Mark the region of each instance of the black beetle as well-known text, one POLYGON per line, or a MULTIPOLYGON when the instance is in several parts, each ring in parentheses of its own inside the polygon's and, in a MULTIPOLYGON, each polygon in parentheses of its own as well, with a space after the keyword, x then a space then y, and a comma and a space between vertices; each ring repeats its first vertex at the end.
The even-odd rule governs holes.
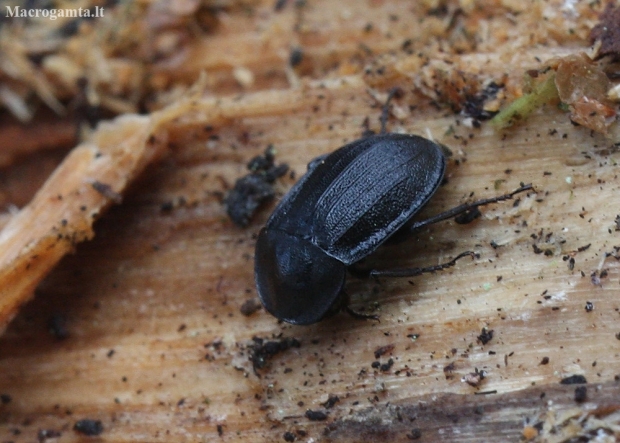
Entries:
MULTIPOLYGON (((531 189, 530 185, 523 186, 510 194, 466 204, 419 222, 412 222, 411 218, 428 202, 442 182, 447 162, 440 145, 419 136, 387 133, 356 140, 327 155, 319 157, 308 164, 308 172, 292 187, 279 204, 258 236, 255 257, 255 278, 259 297, 266 309, 277 318, 290 323, 304 325, 315 323, 341 309, 347 301, 343 291, 347 268, 373 252, 383 243, 399 231, 408 231, 458 215, 482 205, 511 198, 516 193, 531 189)), ((367 274, 378 276, 411 276, 452 266, 457 259, 473 253, 466 252, 447 263, 433 267, 390 271, 372 271, 367 274)))

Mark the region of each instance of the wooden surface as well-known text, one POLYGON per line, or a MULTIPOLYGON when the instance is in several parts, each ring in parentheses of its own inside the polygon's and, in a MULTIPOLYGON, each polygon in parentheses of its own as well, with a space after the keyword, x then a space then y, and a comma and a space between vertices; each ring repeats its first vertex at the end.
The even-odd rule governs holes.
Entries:
MULTIPOLYGON (((80 245, 37 287, 35 299, 23 308, 0 339, 0 394, 6 394, 0 408, 0 441, 34 441, 41 429, 60 431, 59 441, 83 441, 71 428, 81 418, 102 420, 101 441, 281 441, 288 431, 299 441, 408 441, 419 436, 419 441, 519 441, 526 423, 537 423, 549 411, 578 408, 584 411, 617 406, 620 353, 620 269, 617 259, 605 256, 620 244, 615 218, 618 214, 617 131, 605 136, 572 125, 564 112, 552 107, 544 108, 525 123, 500 133, 484 123, 479 130, 465 126, 462 118, 420 93, 420 60, 398 51, 420 17, 404 2, 344 2, 337 8, 327 1, 275 12, 272 3, 256 4, 250 16, 235 8, 223 15, 217 32, 204 41, 213 58, 189 58, 186 76, 204 68, 215 86, 221 80, 223 99, 211 88, 190 112, 166 126, 169 157, 149 167, 122 200, 94 225, 95 239, 80 245), (356 308, 376 308, 381 322, 360 321, 342 313, 315 326, 299 327, 282 324, 261 309, 248 318, 239 312, 244 302, 256 297, 253 279, 254 241, 272 206, 263 210, 246 230, 231 225, 220 198, 245 171, 245 163, 272 143, 277 148, 277 161, 287 162, 299 178, 310 160, 361 136, 367 116, 372 130, 378 130, 379 104, 371 86, 383 97, 390 86, 402 86, 407 93, 395 103, 389 129, 432 137, 452 150, 446 181, 420 216, 434 214, 472 198, 488 197, 513 190, 520 182, 533 183, 537 191, 521 197, 518 207, 509 202, 483 209, 483 217, 466 226, 449 221, 430 227, 405 243, 386 247, 368 262, 382 268, 438 264, 468 249, 481 253, 477 260, 462 259, 452 270, 411 279, 349 280, 346 286, 356 308), (271 358, 266 367, 255 372, 249 359, 254 336, 269 340, 294 337, 301 343, 271 358), (288 84, 286 63, 291 43, 302 43, 314 70, 297 86, 288 84), (229 79, 233 66, 247 66, 257 75, 254 85, 244 93, 229 79), (588 381, 587 401, 575 403, 575 386, 558 384, 563 377, 581 373, 588 381), (383 66, 387 74, 375 76, 361 70, 356 53, 363 44, 371 50, 362 60, 383 66), (51 317, 64 318, 69 337, 59 340, 47 330, 51 317), (486 371, 486 378, 475 388, 460 380, 477 369, 486 371), (309 421, 306 410, 327 411, 327 421, 309 421), (484 327, 494 331, 492 340, 483 346, 477 338, 484 327), (341 399, 330 409, 323 405, 332 394, 341 399), (394 347, 378 359, 373 353, 382 346, 394 347), (386 363, 393 358, 390 369, 373 368, 373 362, 386 363), (257 35, 262 37, 260 49, 237 49, 255 45, 257 35), (373 32, 364 31, 367 22, 373 22, 373 32), (161 206, 173 202, 171 212, 161 206)), ((568 32, 569 24, 547 37, 548 46, 526 43, 509 59, 490 50, 449 55, 453 63, 498 79, 506 72, 515 80, 547 58, 586 49, 587 42, 568 32)), ((487 26, 519 11, 488 2, 487 26)), ((296 181, 288 176, 277 184, 280 196, 296 181)), ((37 164, 36 155, 20 160, 37 164)), ((540 2, 541 9, 555 2, 540 2)))

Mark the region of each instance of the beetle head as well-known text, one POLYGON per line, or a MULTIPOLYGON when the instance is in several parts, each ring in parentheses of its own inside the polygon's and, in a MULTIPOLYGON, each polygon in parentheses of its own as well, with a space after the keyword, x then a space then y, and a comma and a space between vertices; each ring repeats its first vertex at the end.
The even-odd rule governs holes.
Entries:
POLYGON ((279 230, 263 228, 260 233, 257 241, 255 259, 255 278, 259 296, 266 310, 279 319, 289 323, 305 325, 315 323, 328 315, 333 313, 339 308, 346 274, 346 266, 338 260, 328 255, 321 249, 304 239, 279 230))

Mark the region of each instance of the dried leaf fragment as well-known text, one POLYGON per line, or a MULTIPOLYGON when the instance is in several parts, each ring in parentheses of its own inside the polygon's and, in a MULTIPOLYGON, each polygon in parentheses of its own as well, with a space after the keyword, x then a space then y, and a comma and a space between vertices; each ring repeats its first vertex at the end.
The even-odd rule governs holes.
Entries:
POLYGON ((559 96, 563 103, 567 104, 571 112, 571 120, 581 125, 599 132, 605 133, 614 120, 616 113, 612 103, 608 98, 607 94, 611 86, 610 82, 605 73, 584 53, 563 57, 558 63, 555 82, 559 96))
MULTIPOLYGON (((598 132, 606 133, 615 120, 616 112, 613 103, 608 96, 611 86, 609 79, 602 69, 584 53, 579 53, 551 60, 548 65, 546 76, 533 88, 532 92, 524 95, 515 100, 492 119, 491 123, 498 128, 505 128, 526 117, 542 105, 560 100, 570 110, 570 117, 573 122, 598 132)), ((533 77, 541 77, 542 71, 532 71, 533 77)))

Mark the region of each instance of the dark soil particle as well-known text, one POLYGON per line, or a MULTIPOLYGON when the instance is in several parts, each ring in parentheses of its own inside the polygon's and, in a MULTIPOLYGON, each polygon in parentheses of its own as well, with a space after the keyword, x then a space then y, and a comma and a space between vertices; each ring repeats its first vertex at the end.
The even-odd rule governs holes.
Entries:
POLYGON ((452 362, 443 368, 443 371, 445 376, 447 380, 453 379, 454 378, 454 374, 452 373, 456 370, 456 366, 454 362, 452 362))
POLYGON ((481 330, 481 334, 477 337, 477 340, 483 345, 485 345, 491 341, 494 335, 494 330, 490 330, 485 327, 481 330))
POLYGON ((374 351, 374 355, 375 359, 379 358, 383 355, 390 352, 394 349, 394 345, 393 344, 389 344, 389 345, 382 346, 378 348, 374 351))
POLYGON ((325 412, 316 410, 307 410, 305 413, 305 417, 312 421, 323 421, 327 419, 327 415, 325 412))
POLYGON ((244 302, 240 308, 240 310, 241 314, 245 316, 249 316, 260 310, 262 306, 259 300, 255 298, 251 299, 249 299, 244 302))
POLYGON ((415 428, 408 434, 406 434, 406 437, 410 440, 417 440, 421 438, 422 437, 422 433, 420 429, 419 428, 415 428))
POLYGON ((277 341, 265 341, 263 338, 253 337, 254 344, 251 347, 252 351, 250 355, 250 361, 252 362, 255 373, 259 369, 264 368, 267 364, 269 359, 277 354, 285 351, 292 347, 298 348, 302 345, 297 339, 288 337, 286 338, 282 338, 277 341))
POLYGON ((299 65, 303 60, 303 50, 300 48, 293 48, 289 56, 289 63, 291 67, 295 67, 299 65))
POLYGON ((477 94, 472 96, 467 96, 462 112, 466 115, 478 121, 487 120, 493 117, 497 112, 484 110, 484 103, 495 98, 498 92, 503 86, 491 81, 482 91, 477 94))
POLYGON ((586 244, 588 245, 583 245, 585 246, 578 247, 577 251, 579 252, 583 252, 589 249, 591 245, 592 244, 586 244))
POLYGON ((573 375, 562 379, 560 383, 565 385, 580 384, 586 384, 587 382, 586 378, 582 375, 573 375))
POLYGON ((101 434, 104 429, 101 421, 99 420, 87 419, 83 419, 76 422, 73 428, 76 431, 82 434, 89 436, 96 436, 101 434))
POLYGON ((587 387, 585 386, 580 386, 575 389, 575 394, 574 398, 576 402, 580 403, 585 401, 587 398, 587 387))
POLYGON ((247 166, 251 172, 245 176, 238 179, 235 184, 234 188, 230 191, 224 200, 228 214, 231 219, 237 226, 244 227, 248 225, 252 217, 261 205, 274 198, 275 194, 272 186, 276 179, 285 175, 288 170, 288 165, 282 164, 276 166, 274 162, 274 154, 275 150, 270 145, 263 156, 257 156, 250 161, 247 166))
POLYGON ((390 358, 387 363, 383 364, 379 367, 382 372, 386 372, 390 370, 394 363, 394 359, 390 358))
POLYGON ((337 395, 333 394, 329 394, 327 401, 322 404, 326 409, 331 409, 336 403, 340 401, 340 399, 337 395))

